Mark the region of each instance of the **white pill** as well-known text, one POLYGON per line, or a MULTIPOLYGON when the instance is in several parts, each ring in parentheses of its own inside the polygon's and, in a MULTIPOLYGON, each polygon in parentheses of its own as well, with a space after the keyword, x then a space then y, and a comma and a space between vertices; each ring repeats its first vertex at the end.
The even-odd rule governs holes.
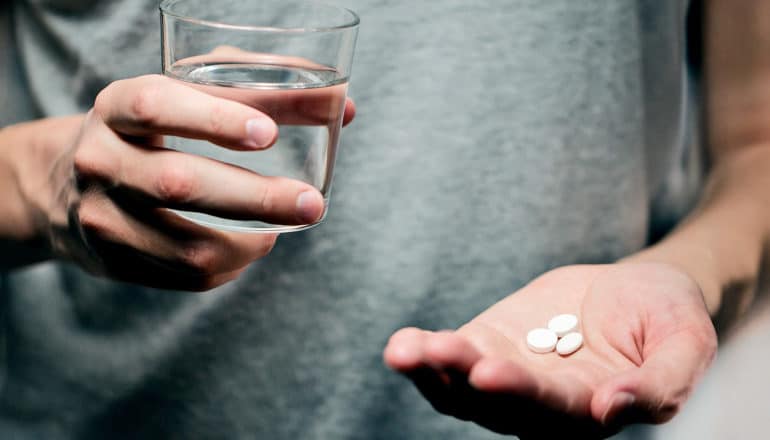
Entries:
POLYGON ((583 337, 581 333, 576 332, 572 332, 567 334, 561 338, 558 342, 556 346, 556 350, 558 354, 565 356, 573 353, 579 349, 582 345, 583 341, 583 337))
POLYGON ((562 314, 554 317, 548 322, 548 328, 552 331, 556 333, 558 337, 562 337, 567 334, 577 329, 578 324, 578 320, 577 316, 570 314, 562 314))
POLYGON ((553 331, 545 328, 535 328, 537 329, 530 330, 527 335, 527 346, 533 351, 537 353, 547 353, 553 351, 557 343, 558 337, 553 331))

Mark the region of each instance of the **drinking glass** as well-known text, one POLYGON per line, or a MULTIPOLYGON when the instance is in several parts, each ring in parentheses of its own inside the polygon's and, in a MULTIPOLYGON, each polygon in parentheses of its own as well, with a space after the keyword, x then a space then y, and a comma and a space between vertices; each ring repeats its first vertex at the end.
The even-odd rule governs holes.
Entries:
MULTIPOLYGON (((240 151, 224 148, 205 141, 169 136, 165 138, 166 146, 180 151, 204 156, 268 176, 282 176, 307 182, 321 191, 327 208, 359 21, 357 15, 348 9, 307 1, 267 0, 165 0, 160 4, 162 36, 162 62, 164 75, 216 96, 234 100, 253 107, 270 116, 279 126, 279 137, 271 148, 259 151, 240 151)), ((231 219, 198 212, 174 211, 193 222, 220 229, 253 232, 285 232, 301 230, 319 224, 293 225, 274 224, 254 219, 231 219)))

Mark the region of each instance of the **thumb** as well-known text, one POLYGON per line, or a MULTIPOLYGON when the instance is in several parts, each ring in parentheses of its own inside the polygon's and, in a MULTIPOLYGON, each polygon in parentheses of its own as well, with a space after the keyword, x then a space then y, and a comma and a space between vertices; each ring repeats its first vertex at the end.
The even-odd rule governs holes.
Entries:
POLYGON ((711 363, 716 353, 716 337, 712 328, 710 333, 703 335, 692 331, 684 330, 670 336, 653 348, 640 366, 624 372, 602 384, 595 392, 591 402, 591 411, 593 418, 605 425, 624 425, 634 423, 662 423, 671 419, 680 409, 689 396, 694 386, 711 363))

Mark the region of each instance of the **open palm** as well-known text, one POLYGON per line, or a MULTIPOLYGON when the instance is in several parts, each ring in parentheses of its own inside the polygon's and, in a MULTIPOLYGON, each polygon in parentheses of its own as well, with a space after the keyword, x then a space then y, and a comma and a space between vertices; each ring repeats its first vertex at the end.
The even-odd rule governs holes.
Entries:
POLYGON ((546 438, 561 433, 580 434, 579 438, 608 436, 628 423, 640 422, 661 423, 671 418, 686 399, 695 383, 713 359, 716 348, 716 336, 697 284, 682 272, 668 265, 644 263, 623 263, 613 265, 569 266, 550 271, 488 309, 456 331, 433 332, 414 328, 403 329, 392 335, 384 354, 386 364, 409 377, 437 411, 476 423, 498 432, 518 435, 524 438, 546 438), (549 318, 562 312, 579 315, 585 345, 570 356, 532 353, 526 346, 526 333, 532 328, 545 326, 549 318))

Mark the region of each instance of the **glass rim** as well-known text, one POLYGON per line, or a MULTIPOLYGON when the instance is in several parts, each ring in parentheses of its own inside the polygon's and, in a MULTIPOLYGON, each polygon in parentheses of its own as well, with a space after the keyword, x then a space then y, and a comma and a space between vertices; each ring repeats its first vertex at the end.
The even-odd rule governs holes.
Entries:
POLYGON ((216 21, 196 18, 187 14, 183 14, 173 11, 172 7, 176 4, 187 0, 163 0, 159 6, 159 10, 163 15, 170 16, 182 21, 216 28, 237 30, 282 33, 311 33, 334 32, 354 28, 360 24, 360 18, 355 12, 348 8, 317 2, 303 2, 299 1, 296 3, 305 3, 343 11, 350 15, 350 19, 342 24, 334 26, 310 27, 289 27, 283 28, 279 27, 252 25, 239 25, 216 21))

